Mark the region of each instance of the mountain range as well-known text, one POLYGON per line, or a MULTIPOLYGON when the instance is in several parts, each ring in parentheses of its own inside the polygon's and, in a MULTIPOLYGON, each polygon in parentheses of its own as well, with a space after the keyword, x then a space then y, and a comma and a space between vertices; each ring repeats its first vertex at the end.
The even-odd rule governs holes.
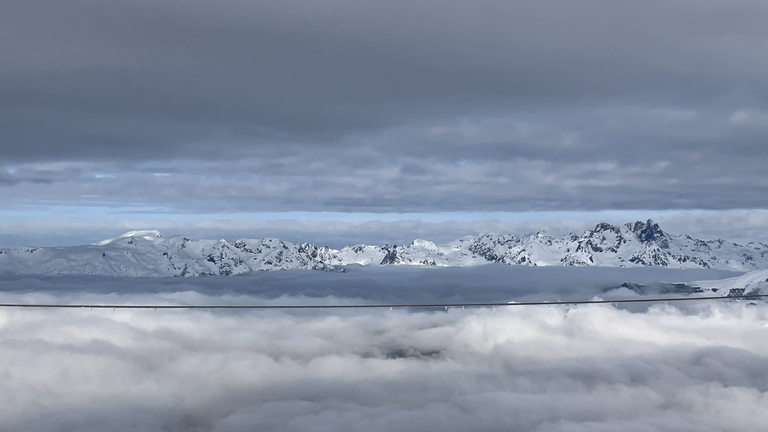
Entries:
POLYGON ((275 238, 243 239, 231 243, 224 240, 192 240, 182 236, 163 237, 158 231, 131 231, 116 238, 89 245, 56 247, 0 249, 0 272, 49 275, 168 276, 234 275, 255 271, 298 269, 344 271, 343 266, 353 264, 370 265, 472 266, 492 263, 533 266, 581 266, 699 268, 745 271, 768 269, 768 245, 760 243, 739 244, 722 240, 699 240, 684 234, 674 235, 665 232, 652 220, 616 225, 601 223, 583 233, 557 237, 541 232, 526 235, 486 234, 465 237, 440 246, 428 240, 418 239, 407 245, 355 245, 337 249, 306 243, 292 243, 275 238))

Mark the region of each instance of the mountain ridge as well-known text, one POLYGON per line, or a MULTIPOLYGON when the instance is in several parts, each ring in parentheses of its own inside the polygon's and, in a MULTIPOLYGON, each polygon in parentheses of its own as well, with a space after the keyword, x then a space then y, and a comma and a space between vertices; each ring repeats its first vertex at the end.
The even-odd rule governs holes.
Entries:
POLYGON ((337 249, 306 243, 292 243, 275 238, 243 239, 230 243, 223 239, 194 241, 182 236, 163 237, 160 232, 152 230, 132 231, 115 238, 88 245, 63 247, 0 249, 0 271, 22 274, 61 275, 92 274, 115 276, 182 276, 231 275, 257 271, 300 269, 343 271, 342 265, 379 265, 468 266, 493 263, 535 266, 579 266, 699 268, 745 271, 768 269, 768 245, 756 242, 743 245, 722 240, 699 240, 684 234, 671 235, 663 231, 655 221, 649 220, 615 225, 603 222, 580 234, 573 233, 562 237, 556 237, 540 232, 524 235, 487 233, 464 237, 440 246, 426 239, 416 239, 407 245, 354 245, 337 249))

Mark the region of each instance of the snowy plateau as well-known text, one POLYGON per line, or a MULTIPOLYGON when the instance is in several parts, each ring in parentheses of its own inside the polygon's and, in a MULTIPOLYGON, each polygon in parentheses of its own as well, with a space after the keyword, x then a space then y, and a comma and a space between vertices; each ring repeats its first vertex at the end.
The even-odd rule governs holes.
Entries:
POLYGON ((362 245, 348 246, 338 250, 306 243, 292 243, 273 238, 243 239, 230 243, 224 240, 206 240, 192 241, 184 236, 163 237, 158 231, 133 231, 116 238, 90 245, 61 247, 0 249, 0 272, 33 275, 173 276, 235 275, 255 271, 299 269, 344 271, 339 267, 351 264, 368 265, 471 266, 493 263, 532 266, 580 266, 698 268, 740 271, 768 270, 768 245, 757 243, 742 245, 721 240, 699 240, 686 235, 671 235, 663 231, 656 222, 648 221, 615 225, 601 223, 579 235, 574 234, 564 237, 554 237, 541 232, 522 236, 515 235, 485 234, 465 237, 441 246, 427 240, 418 239, 407 245, 362 245))

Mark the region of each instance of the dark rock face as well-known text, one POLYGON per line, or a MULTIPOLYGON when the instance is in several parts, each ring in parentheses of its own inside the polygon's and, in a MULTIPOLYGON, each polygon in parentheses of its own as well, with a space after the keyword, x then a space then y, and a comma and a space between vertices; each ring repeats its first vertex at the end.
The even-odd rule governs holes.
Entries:
POLYGON ((657 244, 660 248, 667 249, 669 248, 668 236, 661 229, 657 223, 650 219, 649 219, 644 223, 639 221, 627 224, 627 226, 635 235, 640 242, 645 244, 649 244, 653 243, 657 244))
POLYGON ((490 262, 497 262, 501 259, 494 251, 494 249, 489 245, 479 242, 472 245, 468 250, 474 254, 475 254, 484 258, 490 262))
POLYGON ((469 252, 475 255, 483 258, 489 262, 506 262, 505 253, 521 243, 523 241, 519 236, 513 235, 512 236, 483 234, 477 238, 469 248, 469 252), (499 246, 503 252, 497 253, 499 246))
POLYGON ((581 252, 589 254, 606 252, 617 253, 622 244, 626 244, 626 240, 622 235, 621 228, 607 223, 600 223, 592 230, 588 230, 579 238, 572 236, 571 241, 578 243, 573 251, 577 253, 581 252))
POLYGON ((656 248, 652 248, 635 254, 629 258, 629 261, 635 264, 645 266, 655 266, 668 267, 670 263, 669 257, 666 252, 656 248))
POLYGON ((520 253, 510 256, 505 260, 505 264, 512 265, 523 265, 536 266, 530 259, 530 258, 521 251, 520 253))
POLYGON ((593 232, 599 233, 608 231, 613 232, 617 234, 620 234, 620 228, 616 226, 612 225, 608 223, 603 222, 598 224, 597 224, 593 232))
POLYGON ((397 255, 397 245, 393 245, 390 249, 389 245, 385 245, 382 249, 387 250, 386 254, 382 260, 380 264, 382 265, 389 264, 396 264, 400 261, 397 255))
MULTIPOLYGON (((704 290, 698 287, 682 283, 663 283, 663 282, 645 285, 629 282, 624 282, 616 288, 625 288, 641 295, 656 294, 661 294, 665 295, 672 294, 683 294, 685 295, 704 292, 704 290)), ((604 291, 609 291, 615 288, 609 288, 604 291)))
POLYGON ((676 261, 680 263, 684 263, 691 262, 703 268, 710 268, 710 266, 705 260, 700 257, 694 257, 686 255, 674 255, 673 257, 676 261))
POLYGON ((568 256, 561 258, 560 262, 562 266, 581 267, 589 266, 591 262, 578 259, 573 256, 568 256))

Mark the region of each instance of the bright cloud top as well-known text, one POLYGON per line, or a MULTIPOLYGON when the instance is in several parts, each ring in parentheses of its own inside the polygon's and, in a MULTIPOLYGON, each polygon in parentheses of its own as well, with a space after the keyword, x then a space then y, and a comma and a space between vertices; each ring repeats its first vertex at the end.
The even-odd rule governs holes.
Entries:
POLYGON ((82 430, 197 430, 201 431, 274 430, 382 431, 453 430, 581 431, 592 430, 661 431, 757 431, 768 421, 765 337, 768 307, 735 303, 701 304, 685 312, 661 305, 639 314, 606 306, 461 310, 426 313, 389 312, 289 314, 269 311, 234 314, 197 312, 0 310, 0 352, 8 372, 0 384, 0 422, 4 429, 34 431, 58 428, 82 430))

